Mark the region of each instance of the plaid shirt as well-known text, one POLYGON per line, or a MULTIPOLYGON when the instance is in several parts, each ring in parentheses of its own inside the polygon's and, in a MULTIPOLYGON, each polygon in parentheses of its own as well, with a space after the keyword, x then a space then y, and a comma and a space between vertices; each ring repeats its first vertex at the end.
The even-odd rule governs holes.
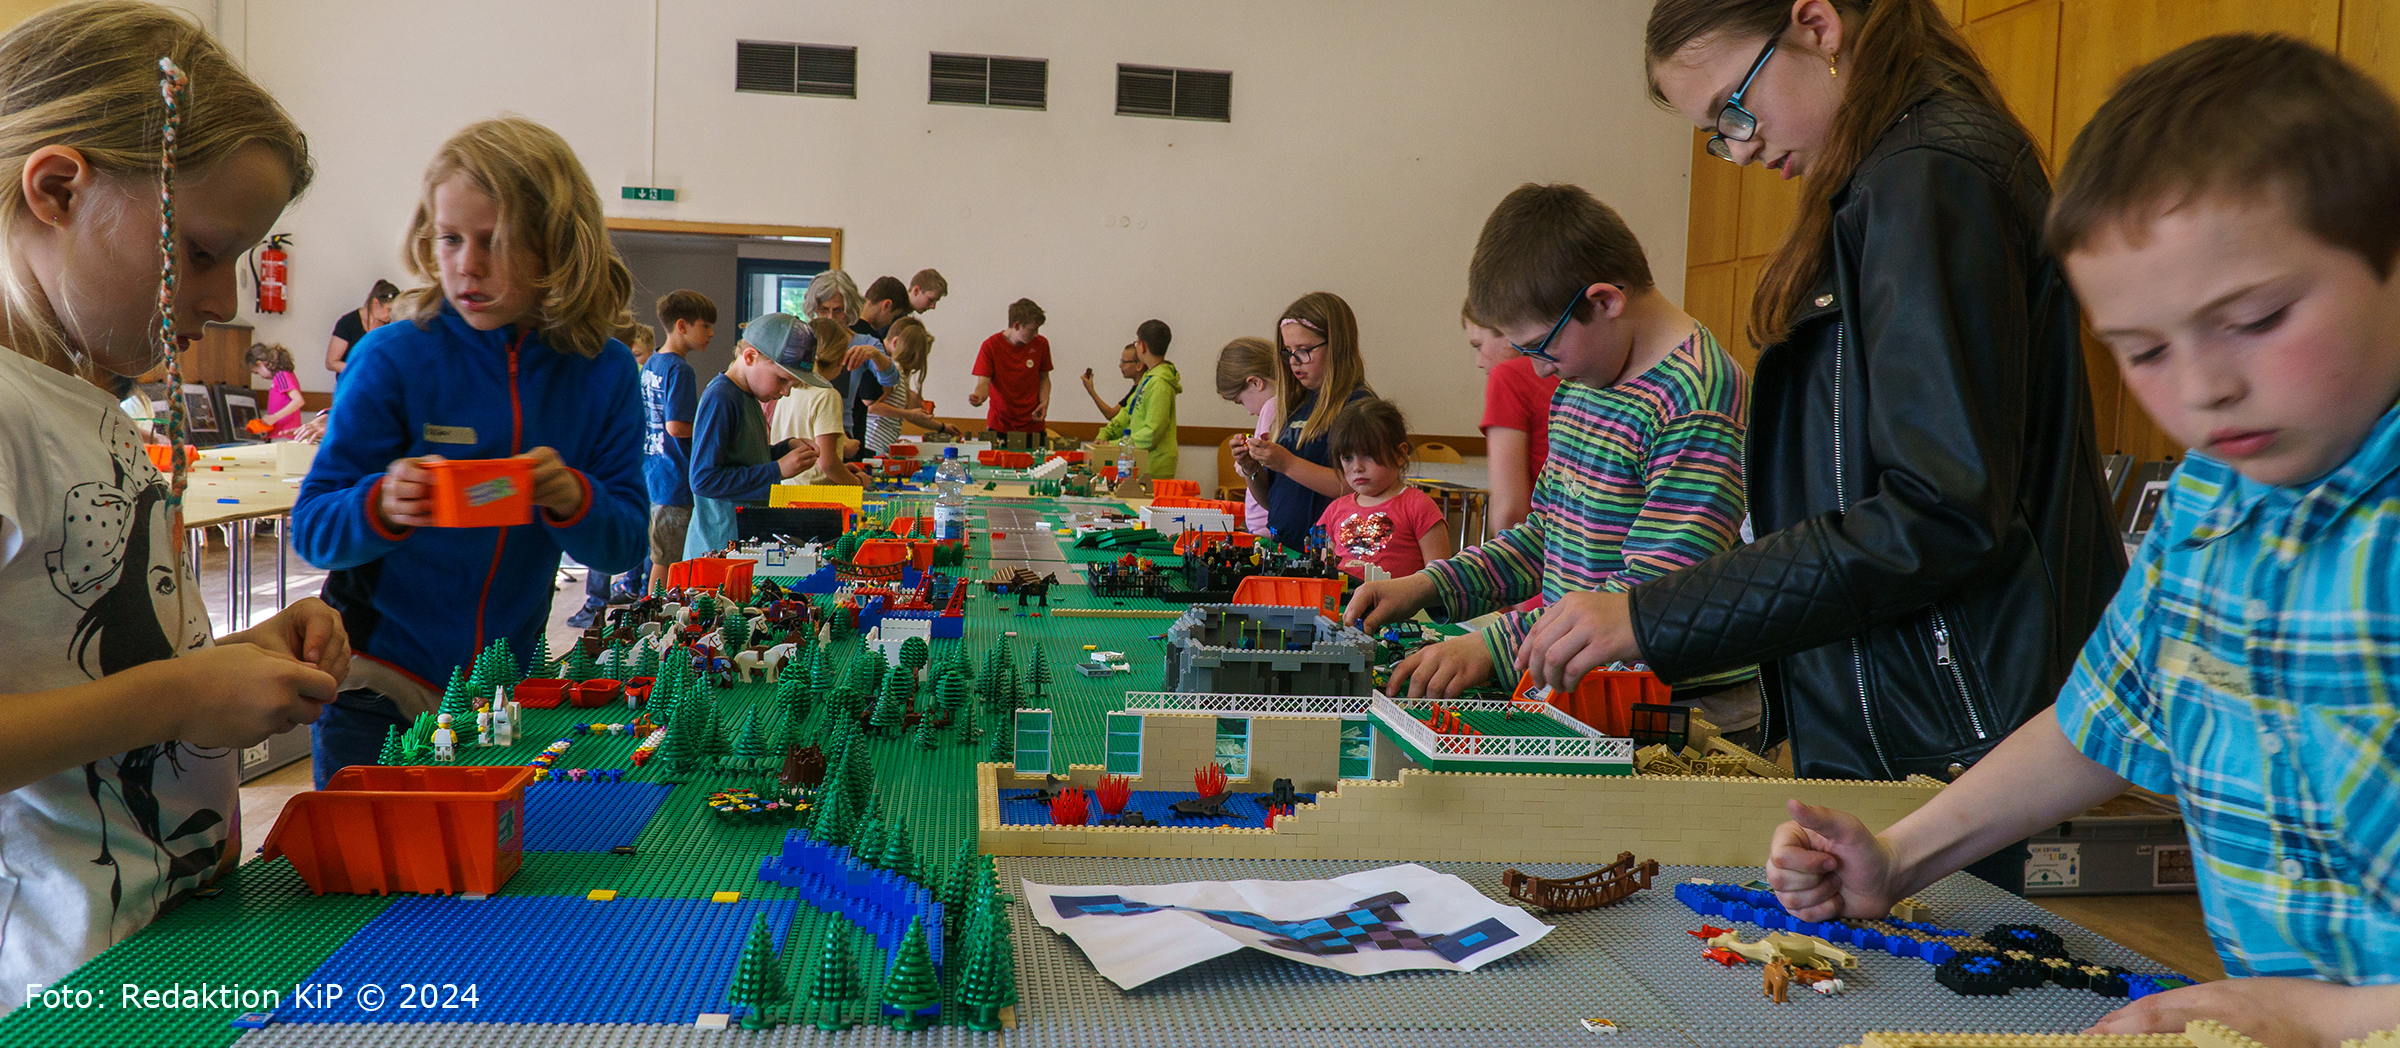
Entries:
POLYGON ((2400 981, 2400 751, 2393 736, 2400 671, 2400 410, 2385 415, 2358 451, 2335 471, 2305 487, 2276 487, 2249 480, 2224 464, 2193 454, 2176 473, 2148 541, 2055 707, 2064 733, 2087 756, 2146 788, 2180 796, 2209 928, 2230 975, 2311 976, 2349 985, 2400 981))

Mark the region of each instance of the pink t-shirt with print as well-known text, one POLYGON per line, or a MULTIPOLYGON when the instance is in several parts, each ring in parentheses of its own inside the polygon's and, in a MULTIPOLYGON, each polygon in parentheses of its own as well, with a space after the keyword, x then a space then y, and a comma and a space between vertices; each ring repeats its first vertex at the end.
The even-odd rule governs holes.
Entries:
POLYGON ((1356 562, 1374 563, 1395 579, 1414 574, 1426 566, 1420 543, 1423 536, 1446 519, 1437 504, 1421 490, 1404 486, 1399 495, 1372 507, 1361 507, 1354 491, 1334 500, 1318 521, 1349 574, 1363 578, 1364 571, 1356 562))

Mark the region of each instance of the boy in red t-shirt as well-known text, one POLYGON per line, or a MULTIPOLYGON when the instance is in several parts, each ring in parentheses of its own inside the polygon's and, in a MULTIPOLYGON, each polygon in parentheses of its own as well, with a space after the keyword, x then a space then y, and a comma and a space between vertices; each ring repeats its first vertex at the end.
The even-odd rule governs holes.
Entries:
POLYGON ((1380 568, 1392 579, 1417 574, 1429 562, 1450 557, 1456 552, 1445 516, 1427 494, 1405 483, 1405 473, 1411 451, 1405 418, 1389 401, 1364 397, 1343 408, 1329 428, 1329 452, 1339 463, 1348 492, 1331 503, 1316 522, 1340 557, 1343 571, 1364 579, 1368 565, 1380 568))
POLYGON ((1043 435, 1050 400, 1052 363, 1047 340, 1038 333, 1047 316, 1031 299, 1019 299, 1009 307, 1007 329, 986 339, 979 350, 972 372, 979 379, 968 403, 980 407, 989 401, 988 428, 996 434, 1021 433, 1043 435))

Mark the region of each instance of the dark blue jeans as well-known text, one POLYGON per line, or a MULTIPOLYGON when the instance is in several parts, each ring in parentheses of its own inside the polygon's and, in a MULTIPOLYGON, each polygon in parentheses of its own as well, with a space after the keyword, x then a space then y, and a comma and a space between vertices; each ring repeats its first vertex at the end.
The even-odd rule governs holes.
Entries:
POLYGON ((347 766, 377 764, 388 730, 395 727, 404 733, 412 726, 412 720, 401 715, 392 701, 372 689, 355 689, 341 692, 312 725, 312 750, 316 788, 323 790, 334 773, 347 766))

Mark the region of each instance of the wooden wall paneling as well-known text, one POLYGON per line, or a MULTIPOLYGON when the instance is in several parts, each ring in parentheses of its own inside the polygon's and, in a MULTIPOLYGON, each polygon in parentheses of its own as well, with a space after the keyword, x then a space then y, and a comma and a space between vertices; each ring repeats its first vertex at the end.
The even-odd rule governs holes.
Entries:
POLYGON ((1740 167, 1740 201, 1737 244, 1738 258, 1747 259, 1772 253, 1781 243, 1797 212, 1801 180, 1784 180, 1778 173, 1754 164, 1740 167))
POLYGON ((1766 260, 1762 258, 1749 258, 1735 264, 1733 311, 1726 329, 1716 332, 1728 353, 1747 368, 1754 368, 1759 348, 1753 345, 1748 335, 1748 322, 1755 291, 1766 260))
POLYGON ((1936 5, 1953 25, 1964 25, 1970 18, 1967 0, 1936 0, 1936 5))
POLYGON ((2341 9, 2340 54, 2378 79, 2387 89, 2400 91, 2400 0, 2343 0, 2341 9))
MULTIPOLYGON (((1963 0, 1962 10, 1964 22, 1969 23, 2003 12, 2028 2, 2028 0, 1963 0)), ((1954 17, 1953 21, 1961 21, 1961 18, 1954 17)))
POLYGON ((2097 442, 2103 454, 2122 453, 2121 401, 2127 398, 2120 372, 2109 349, 2086 331, 2081 338, 2088 383, 2092 398, 2097 442))
POLYGON ((1742 169, 1710 155, 1705 147, 1710 132, 1694 130, 1692 147, 1690 209, 1688 228, 1687 265, 1695 267, 1734 261, 1738 256, 1738 219, 1741 196, 1742 169))
POLYGON ((2058 89, 2058 70, 2061 0, 2036 0, 2014 4, 1971 23, 1964 32, 2014 113, 2037 143, 2047 145, 2052 139, 2058 89))
POLYGON ((2182 45, 2213 34, 2244 31, 2288 33, 2332 48, 2339 47, 2344 0, 2076 0, 2064 6, 2058 62, 2058 89, 2052 155, 2062 159, 2073 138, 2109 94, 2123 74, 2182 45))
POLYGON ((209 323, 202 336, 183 351, 181 363, 185 382, 249 386, 250 376, 244 357, 251 342, 254 328, 246 324, 227 324, 209 323))
MULTIPOLYGON (((1732 354, 1732 341, 1735 314, 1737 263, 1726 262, 1687 269, 1683 310, 1709 329, 1732 354)), ((1747 367, 1751 360, 1735 352, 1735 357, 1747 367)))

